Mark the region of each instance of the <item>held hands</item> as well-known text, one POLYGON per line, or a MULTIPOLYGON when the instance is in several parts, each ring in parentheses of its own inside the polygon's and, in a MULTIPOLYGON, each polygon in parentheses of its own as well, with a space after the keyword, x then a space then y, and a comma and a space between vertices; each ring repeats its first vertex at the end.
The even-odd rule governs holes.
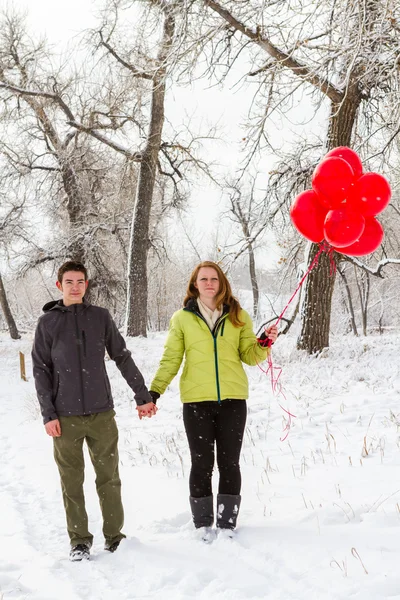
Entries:
POLYGON ((45 426, 46 433, 51 437, 60 437, 61 435, 61 427, 60 422, 57 418, 46 423, 45 426))
POLYGON ((157 411, 157 407, 153 402, 149 402, 149 403, 142 405, 136 407, 136 408, 138 412, 138 416, 140 420, 144 417, 147 417, 151 418, 154 414, 155 415, 157 411))

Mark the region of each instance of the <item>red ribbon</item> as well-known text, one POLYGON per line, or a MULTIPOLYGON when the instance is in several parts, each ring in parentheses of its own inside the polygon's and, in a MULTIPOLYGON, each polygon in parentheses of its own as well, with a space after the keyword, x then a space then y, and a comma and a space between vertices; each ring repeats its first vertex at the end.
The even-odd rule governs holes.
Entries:
MULTIPOLYGON (((336 264, 333 256, 334 248, 328 244, 324 239, 319 245, 319 248, 309 267, 302 277, 290 299, 277 319, 275 325, 279 323, 289 306, 296 296, 312 269, 317 266, 320 257, 323 252, 327 253, 330 260, 330 275, 332 276, 336 269, 336 264)), ((261 371, 267 375, 270 374, 271 386, 273 394, 277 397, 282 396, 285 402, 287 402, 281 383, 279 380, 282 373, 282 367, 273 365, 271 351, 267 357, 268 365, 266 371, 262 368, 256 359, 257 364, 261 371)), ((280 439, 280 441, 285 441, 289 435, 292 423, 292 419, 297 417, 279 403, 280 408, 288 415, 285 426, 283 431, 284 435, 280 439)), ((272 345, 272 340, 267 340, 269 349, 272 345)))

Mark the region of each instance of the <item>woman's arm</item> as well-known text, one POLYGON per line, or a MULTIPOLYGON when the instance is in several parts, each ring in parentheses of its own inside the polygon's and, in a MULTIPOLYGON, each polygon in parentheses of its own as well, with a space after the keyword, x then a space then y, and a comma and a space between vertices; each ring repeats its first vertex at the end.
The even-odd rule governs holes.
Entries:
POLYGON ((240 317, 245 323, 242 327, 240 332, 239 351, 240 359, 245 363, 251 366, 254 366, 265 360, 270 352, 270 348, 261 346, 253 330, 253 324, 249 314, 246 311, 242 310, 240 317))
POLYGON ((184 337, 179 318, 179 310, 171 319, 167 339, 164 348, 164 352, 158 369, 150 386, 150 390, 162 395, 167 387, 178 372, 185 352, 184 337))

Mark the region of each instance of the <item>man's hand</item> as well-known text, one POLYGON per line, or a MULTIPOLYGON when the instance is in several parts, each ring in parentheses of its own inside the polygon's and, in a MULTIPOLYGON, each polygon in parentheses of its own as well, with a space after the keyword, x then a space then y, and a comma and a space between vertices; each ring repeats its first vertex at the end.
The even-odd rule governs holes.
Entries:
POLYGON ((148 417, 150 418, 154 415, 155 415, 157 411, 157 407, 153 402, 149 402, 149 403, 143 405, 137 406, 138 415, 140 420, 144 417, 148 417))
POLYGON ((52 437, 60 437, 61 435, 61 428, 60 421, 57 419, 49 421, 45 425, 45 429, 47 434, 52 437))

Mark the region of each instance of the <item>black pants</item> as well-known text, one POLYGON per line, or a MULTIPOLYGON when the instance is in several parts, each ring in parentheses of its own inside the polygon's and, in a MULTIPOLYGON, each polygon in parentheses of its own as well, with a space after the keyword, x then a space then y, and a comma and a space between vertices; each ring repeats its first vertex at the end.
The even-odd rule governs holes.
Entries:
POLYGON ((218 493, 223 494, 236 495, 240 494, 241 484, 241 477, 239 461, 247 413, 247 406, 245 400, 226 399, 221 402, 209 401, 183 404, 183 418, 191 455, 192 464, 189 481, 190 493, 192 497, 206 497, 212 495, 212 475, 214 464, 214 448, 216 444, 217 456, 217 463, 220 476, 218 493))

